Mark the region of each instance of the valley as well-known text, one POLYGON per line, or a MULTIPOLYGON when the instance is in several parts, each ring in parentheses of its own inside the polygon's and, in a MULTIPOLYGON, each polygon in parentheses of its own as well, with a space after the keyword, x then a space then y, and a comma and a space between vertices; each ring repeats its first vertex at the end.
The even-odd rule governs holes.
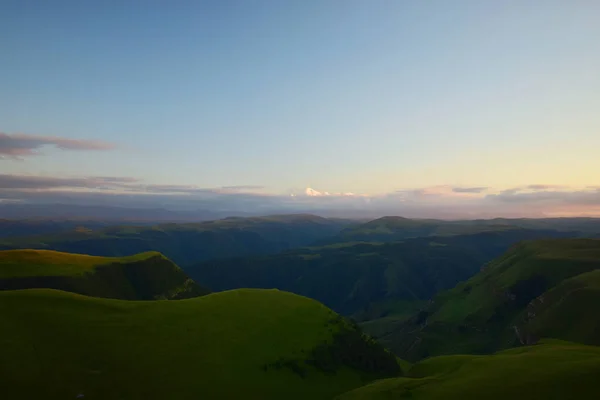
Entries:
MULTIPOLYGON (((599 300, 600 240, 584 238, 600 226, 600 222, 558 220, 496 224, 470 221, 452 222, 452 231, 414 230, 423 222, 402 220, 391 236, 360 237, 361 241, 334 240, 360 228, 361 223, 326 219, 304 215, 230 219, 191 225, 105 226, 88 231, 64 232, 25 237, 5 232, 4 246, 33 247, 0 251, 0 345, 5 352, 0 365, 0 382, 9 398, 164 399, 213 398, 418 399, 467 398, 494 388, 490 398, 567 396, 575 386, 582 393, 591 393, 598 387, 594 378, 600 371, 600 320, 595 313, 599 300), (232 255, 225 257, 227 240, 217 252, 213 242, 202 243, 200 230, 210 237, 235 238, 232 255), (174 254, 186 254, 185 260, 200 260, 181 268, 160 251, 161 247, 174 254), (62 251, 70 246, 74 249, 98 246, 111 256, 62 251), (256 234, 262 243, 284 243, 279 247, 254 247, 256 234), (178 242, 180 232, 189 232, 194 240, 178 242), (128 247, 136 235, 144 245, 128 247), (254 249, 245 255, 235 255, 239 248, 254 249), (524 378, 522 370, 536 371, 524 378), (103 247, 104 240, 109 240, 113 247, 103 247)), ((391 221, 387 219, 366 222, 367 228, 391 221)))

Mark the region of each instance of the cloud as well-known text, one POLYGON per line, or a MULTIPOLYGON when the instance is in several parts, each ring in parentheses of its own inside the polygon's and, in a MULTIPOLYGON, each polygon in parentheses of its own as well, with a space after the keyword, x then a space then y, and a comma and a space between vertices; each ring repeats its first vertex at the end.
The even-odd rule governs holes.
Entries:
POLYGON ((533 192, 553 190, 560 190, 564 189, 569 190, 569 187, 564 185, 538 184, 532 184, 528 185, 510 188, 503 191, 500 193, 509 195, 521 192, 533 192))
POLYGON ((526 186, 527 189, 534 190, 541 190, 560 189, 565 188, 565 186, 563 185, 557 185, 539 184, 533 184, 526 186))
POLYGON ((79 177, 59 177, 32 175, 22 175, 0 174, 0 189, 15 190, 43 190, 66 189, 97 189, 107 191, 125 191, 137 193, 170 194, 184 194, 189 195, 207 193, 219 194, 228 193, 244 193, 251 190, 263 189, 263 186, 250 185, 244 186, 234 186, 215 188, 203 188, 193 185, 157 184, 144 184, 138 179, 130 177, 113 177, 101 176, 79 177))
POLYGON ((600 215, 600 191, 596 186, 583 189, 566 188, 559 190, 533 190, 526 186, 503 191, 495 191, 491 188, 470 187, 460 188, 448 185, 409 189, 372 196, 321 191, 310 188, 293 192, 297 195, 270 193, 255 185, 245 185, 233 187, 204 188, 193 185, 147 184, 132 177, 61 177, 0 174, 0 202, 19 202, 35 204, 62 204, 114 206, 136 208, 162 208, 175 211, 207 210, 225 215, 264 215, 269 214, 306 212, 329 216, 352 217, 377 217, 385 215, 399 215, 416 218, 448 218, 535 217, 569 215, 600 215))
POLYGON ((9 134, 0 132, 0 158, 20 159, 41 154, 40 150, 45 146, 53 146, 61 150, 84 151, 103 151, 112 150, 116 148, 115 144, 101 141, 63 138, 52 136, 46 136, 22 134, 9 134))
POLYGON ((498 194, 491 194, 485 197, 489 201, 504 203, 521 204, 552 205, 564 205, 575 206, 600 205, 600 191, 596 190, 582 189, 581 190, 555 191, 548 190, 529 192, 509 191, 505 191, 498 194))
POLYGON ((413 189, 405 189, 394 192, 395 194, 405 198, 417 198, 423 200, 430 200, 439 197, 451 197, 462 198, 467 197, 468 194, 478 194, 488 189, 487 187, 457 187, 449 185, 437 185, 433 186, 413 189))
POLYGON ((199 188, 195 186, 191 185, 179 185, 157 184, 151 184, 147 185, 140 185, 135 188, 140 189, 143 191, 155 193, 179 193, 188 194, 193 192, 202 191, 206 191, 210 189, 199 188))
POLYGON ((139 182, 139 179, 130 177, 96 177, 96 179, 100 179, 106 181, 106 182, 119 183, 132 183, 139 182))
POLYGON ((266 188, 264 186, 256 185, 238 185, 236 186, 225 186, 221 187, 222 189, 229 190, 262 190, 266 188))
POLYGON ((0 174, 0 189, 10 189, 41 190, 67 188, 72 189, 86 189, 109 188, 129 188, 131 183, 137 182, 135 178, 112 177, 87 177, 69 178, 25 175, 20 175, 0 174))
MULTIPOLYGON (((365 195, 356 194, 352 192, 331 193, 326 191, 319 191, 309 187, 304 190, 303 195, 310 197, 364 197, 365 195)), ((292 198, 293 197, 297 196, 296 192, 291 194, 292 198)))
POLYGON ((487 190, 489 188, 485 187, 456 187, 452 188, 452 191, 456 193, 481 193, 487 190))
POLYGON ((517 193, 521 191, 523 189, 519 187, 515 187, 517 188, 512 188, 504 190, 499 193, 502 195, 512 195, 517 193))
POLYGON ((313 197, 328 196, 331 195, 327 192, 321 192, 316 190, 312 188, 306 188, 304 193, 305 193, 306 196, 313 197))

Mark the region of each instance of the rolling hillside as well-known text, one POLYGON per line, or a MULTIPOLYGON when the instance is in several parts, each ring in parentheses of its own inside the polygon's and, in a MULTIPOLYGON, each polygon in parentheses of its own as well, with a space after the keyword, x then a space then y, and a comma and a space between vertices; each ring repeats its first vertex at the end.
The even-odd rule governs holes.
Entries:
POLYGON ((192 280, 177 266, 159 253, 154 252, 142 253, 134 256, 117 258, 101 257, 42 250, 9 250, 0 252, 0 290, 8 290, 38 288, 58 289, 98 297, 137 300, 168 299, 179 299, 200 296, 209 292, 205 289, 199 286, 192 280))
POLYGON ((85 231, 101 229, 116 223, 113 221, 106 221, 86 219, 44 219, 40 218, 18 219, 0 219, 0 238, 19 237, 35 235, 47 235, 60 234, 77 231, 85 231))
POLYGON ((398 376, 401 372, 395 357, 323 305, 311 299, 275 290, 235 290, 179 301, 129 301, 93 298, 55 290, 34 289, 0 292, 0 345, 4 352, 0 360, 0 387, 5 398, 84 399, 240 399, 328 399, 378 378, 398 376))
POLYGON ((163 224, 148 226, 113 226, 100 229, 75 230, 71 232, 21 238, 6 238, 0 241, 0 249, 44 249, 101 256, 121 257, 149 251, 159 251, 180 266, 185 266, 202 261, 217 258, 275 253, 295 247, 308 245, 317 240, 334 235, 353 222, 347 220, 331 219, 303 214, 245 218, 231 218, 197 223, 163 224))
POLYGON ((339 400, 398 400, 408 398, 418 400, 458 400, 483 398, 494 400, 517 399, 540 400, 557 399, 589 399, 596 398, 600 384, 597 379, 600 374, 600 348, 557 341, 548 341, 539 345, 508 350, 489 356, 477 356, 463 355, 434 357, 414 365, 407 373, 406 377, 381 380, 335 398, 339 400))
POLYGON ((599 326, 595 307, 598 297, 598 271, 600 267, 600 239, 561 239, 525 242, 516 246, 472 278, 437 296, 433 303, 380 337, 381 341, 399 355, 412 361, 432 355, 466 353, 485 353, 517 345, 534 343, 541 337, 551 337, 598 345, 599 326))
POLYGON ((600 218, 577 218, 513 219, 499 218, 487 220, 461 220, 453 221, 429 219, 411 219, 395 216, 389 216, 373 220, 366 223, 346 228, 334 237, 321 240, 322 245, 339 242, 388 242, 402 240, 409 238, 433 236, 444 236, 473 234, 485 232, 495 232, 518 229, 541 230, 552 230, 562 232, 571 232, 571 236, 588 237, 592 235, 600 234, 600 218))
POLYGON ((589 344, 600 345, 600 320, 596 306, 600 304, 600 268, 589 272, 581 274, 563 281, 552 289, 530 302, 515 326, 519 332, 519 341, 524 344, 534 342, 541 337, 558 337, 566 340, 577 341, 589 344))
POLYGON ((322 302, 336 311, 346 315, 354 315, 362 321, 414 309, 414 301, 420 302, 431 299, 438 291, 448 289, 477 273, 485 263, 500 255, 516 242, 527 239, 554 237, 560 237, 569 234, 553 231, 514 229, 476 234, 411 239, 394 243, 340 243, 332 245, 294 250, 270 256, 235 258, 208 261, 185 269, 192 278, 216 291, 247 287, 260 288, 276 288, 307 296, 322 302))

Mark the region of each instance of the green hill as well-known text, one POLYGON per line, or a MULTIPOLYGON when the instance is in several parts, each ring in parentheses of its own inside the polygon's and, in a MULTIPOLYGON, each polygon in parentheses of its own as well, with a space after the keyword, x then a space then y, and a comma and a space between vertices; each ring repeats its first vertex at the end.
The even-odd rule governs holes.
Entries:
POLYGON ((418 237, 462 235, 486 232, 495 232, 524 229, 533 230, 549 230, 563 232, 570 232, 572 237, 588 237, 600 233, 600 219, 588 218, 505 219, 501 218, 486 220, 461 220, 453 221, 430 219, 411 219, 395 216, 387 216, 358 225, 347 227, 334 237, 321 240, 321 244, 326 244, 340 242, 389 242, 418 237))
POLYGON ((410 219, 397 216, 387 216, 367 222, 363 224, 346 228, 333 238, 324 239, 323 243, 356 241, 371 242, 387 242, 419 237, 451 235, 466 234, 470 234, 493 231, 501 231, 509 229, 517 229, 517 227, 508 224, 476 223, 467 220, 463 221, 449 221, 429 219, 410 219))
POLYGON ((485 353, 521 344, 535 343, 538 337, 552 337, 586 343, 598 343, 599 325, 594 306, 598 298, 598 270, 600 266, 600 239, 561 239, 524 242, 516 246, 472 278, 437 296, 434 302, 381 337, 381 341, 402 357, 413 360, 433 355, 464 353, 485 353))
POLYGON ((323 305, 311 299, 275 290, 235 290, 179 301, 128 301, 87 297, 62 291, 34 289, 0 292, 0 343, 3 353, 0 359, 0 383, 3 398, 44 399, 199 399, 328 399, 378 378, 398 376, 401 372, 395 357, 323 305))
POLYGON ((600 348, 574 344, 566 342, 549 341, 543 344, 504 351, 491 356, 444 356, 431 358, 414 365, 407 373, 407 377, 395 378, 381 380, 337 397, 340 400, 390 400, 397 399, 450 400, 455 399, 459 400, 484 398, 493 400, 518 399, 538 400, 587 399, 596 398, 600 385, 600 348))
POLYGON ((0 250, 15 249, 44 249, 75 253, 114 257, 127 256, 149 251, 158 251, 182 267, 206 260, 234 256, 243 256, 275 253, 295 247, 306 246, 317 240, 332 236, 352 223, 348 220, 324 218, 312 215, 297 214, 299 215, 277 215, 264 217, 234 218, 195 223, 168 223, 149 226, 112 226, 103 228, 77 229, 68 232, 17 238, 5 238, 0 241, 0 250))
POLYGON ((128 257, 114 258, 65 253, 45 250, 8 250, 0 252, 0 290, 8 290, 38 288, 53 288, 98 297, 145 300, 160 299, 179 299, 200 296, 208 292, 193 281, 177 266, 159 253, 149 252, 128 257))
POLYGON ((565 280, 552 289, 530 302, 516 325, 519 332, 519 338, 522 343, 534 342, 538 337, 553 337, 590 344, 600 345, 600 320, 596 306, 600 303, 600 268, 596 270, 578 275, 572 278, 565 280))
POLYGON ((346 315, 354 315, 359 320, 373 319, 414 310, 415 301, 419 304, 432 298, 438 291, 448 289, 478 272, 483 264, 500 255, 512 245, 521 240, 566 235, 559 232, 518 229, 466 235, 418 238, 392 243, 341 243, 319 247, 304 248, 269 256, 234 258, 207 261, 185 269, 192 278, 216 291, 247 287, 262 288, 276 288, 307 296, 322 302, 336 311, 346 315))

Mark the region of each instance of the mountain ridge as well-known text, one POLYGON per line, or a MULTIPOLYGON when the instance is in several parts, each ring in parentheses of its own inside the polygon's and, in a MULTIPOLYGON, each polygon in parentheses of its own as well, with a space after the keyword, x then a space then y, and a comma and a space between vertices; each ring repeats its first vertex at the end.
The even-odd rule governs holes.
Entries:
POLYGON ((126 256, 147 251, 159 251, 179 265, 184 266, 205 260, 235 255, 244 256, 275 253, 295 247, 308 245, 319 239, 333 235, 352 222, 344 219, 329 219, 308 214, 295 214, 291 215, 276 215, 264 217, 234 218, 200 222, 180 223, 164 223, 147 226, 133 225, 122 225, 110 226, 95 230, 84 230, 38 236, 0 239, 0 250, 17 249, 44 249, 101 256, 126 256))

